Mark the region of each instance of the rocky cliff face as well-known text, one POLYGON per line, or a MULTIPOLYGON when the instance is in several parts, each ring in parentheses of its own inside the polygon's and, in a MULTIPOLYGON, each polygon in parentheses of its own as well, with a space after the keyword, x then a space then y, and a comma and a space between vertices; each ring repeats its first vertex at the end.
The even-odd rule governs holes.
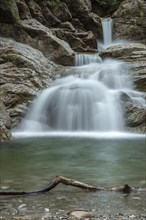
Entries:
POLYGON ((142 0, 127 0, 122 2, 119 8, 112 16, 114 20, 114 35, 116 39, 123 39, 135 41, 140 42, 146 44, 146 2, 142 0))
MULTIPOLYGON (((0 2, 0 72, 1 76, 0 83, 1 87, 0 96, 1 96, 0 103, 1 116, 0 117, 0 130, 1 135, 0 139, 6 140, 11 138, 11 129, 17 125, 25 111, 28 104, 38 92, 49 85, 55 77, 57 69, 73 64, 74 56, 75 52, 96 52, 97 48, 97 40, 102 37, 100 17, 95 12, 95 2, 98 9, 98 1, 82 0, 65 0, 61 1, 45 0, 7 0, 7 2, 0 2)), ((106 51, 102 56, 112 56, 119 59, 121 58, 130 63, 134 71, 134 78, 137 88, 145 92, 145 58, 146 50, 144 45, 146 33, 145 30, 145 6, 144 1, 138 0, 133 3, 129 0, 123 2, 113 16, 115 25, 114 34, 116 38, 123 38, 132 40, 136 40, 140 42, 139 46, 132 46, 131 49, 129 44, 123 48, 114 48, 106 51)))

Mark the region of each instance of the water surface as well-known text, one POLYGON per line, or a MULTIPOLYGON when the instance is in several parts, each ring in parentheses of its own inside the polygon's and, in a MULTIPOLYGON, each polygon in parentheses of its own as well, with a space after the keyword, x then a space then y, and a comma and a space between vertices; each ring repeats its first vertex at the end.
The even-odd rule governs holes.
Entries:
POLYGON ((76 137, 44 137, 40 138, 34 138, 15 140, 9 143, 2 144, 1 149, 1 176, 2 184, 6 185, 11 188, 26 188, 30 189, 41 186, 57 175, 61 175, 79 180, 85 182, 102 186, 113 186, 122 185, 127 183, 133 186, 143 187, 145 178, 145 150, 146 152, 145 138, 131 139, 103 139, 76 137))
MULTIPOLYGON (((57 175, 61 175, 88 183, 99 186, 120 186, 127 183, 132 186, 145 187, 145 153, 146 151, 145 138, 119 138, 115 139, 111 138, 71 137, 52 137, 45 137, 18 139, 8 143, 1 144, 1 189, 6 190, 10 189, 23 190, 35 190, 46 185, 57 175)), ((76 188, 69 186, 59 185, 50 192, 44 194, 33 196, 3 196, 0 200, 0 212, 3 219, 8 219, 14 216, 25 214, 29 215, 35 219, 41 219, 46 216, 50 219, 60 219, 60 215, 66 217, 68 212, 75 209, 84 209, 91 210, 96 216, 115 215, 118 213, 125 213, 130 216, 134 215, 145 216, 145 194, 130 194, 128 197, 120 193, 102 192, 104 191, 92 193, 76 188), (25 204, 27 208, 24 213, 18 208, 25 204)))

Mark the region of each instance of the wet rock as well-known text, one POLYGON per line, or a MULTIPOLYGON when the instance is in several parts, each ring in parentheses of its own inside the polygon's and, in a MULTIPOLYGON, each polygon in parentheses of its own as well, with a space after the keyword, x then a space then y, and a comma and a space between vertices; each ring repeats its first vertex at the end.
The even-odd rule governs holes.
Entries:
POLYGON ((64 1, 69 9, 71 13, 73 18, 75 18, 79 19, 82 24, 83 24, 85 29, 94 33, 95 37, 99 36, 99 32, 97 26, 99 25, 99 21, 97 19, 91 12, 92 8, 91 3, 91 1, 87 0, 73 0, 75 1, 69 0, 64 0, 64 1))
POLYGON ((52 27, 56 26, 61 23, 60 19, 59 19, 54 15, 50 9, 50 4, 48 8, 48 6, 47 1, 37 1, 37 4, 41 7, 41 11, 44 17, 47 22, 46 26, 48 27, 52 27))
POLYGON ((48 60, 41 52, 27 45, 19 43, 13 40, 6 38, 0 38, 0 68, 1 78, 0 82, 1 86, 1 113, 2 111, 1 118, 1 140, 5 140, 11 137, 10 133, 10 129, 16 126, 21 119, 22 116, 27 107, 28 102, 32 100, 37 94, 39 90, 43 89, 51 83, 55 73, 56 66, 53 62, 48 60))
POLYGON ((41 7, 33 0, 31 0, 27 2, 27 4, 29 8, 32 18, 34 18, 40 22, 44 24, 48 23, 47 22, 45 18, 42 13, 41 7))
POLYGON ((24 20, 25 19, 30 19, 31 18, 31 14, 27 5, 25 2, 25 0, 17 0, 16 3, 18 8, 20 19, 24 20))
MULTIPOLYGON (((29 41, 29 44, 30 45, 41 51, 46 57, 60 64, 65 65, 71 65, 73 61, 73 58, 74 52, 71 48, 68 43, 62 40, 61 40, 52 34, 51 30, 44 26, 40 23, 37 21, 33 19, 29 19, 31 20, 27 20, 21 21, 21 25, 27 33, 31 36, 32 36, 31 41, 29 41), (35 35, 35 39, 34 37, 35 35)), ((24 42, 27 43, 28 43, 28 42, 24 42)))
POLYGON ((97 50, 97 41, 95 37, 91 31, 87 32, 76 33, 78 34, 76 35, 82 39, 82 40, 87 46, 87 47, 91 48, 88 50, 91 51, 96 52, 97 50))
POLYGON ((134 104, 131 98, 125 93, 121 93, 121 97, 122 105, 124 112, 126 120, 126 124, 127 128, 131 131, 134 131, 144 133, 146 132, 146 108, 143 106, 138 105, 134 104))
POLYGON ((74 33, 70 31, 66 30, 63 30, 59 28, 55 28, 57 29, 52 29, 52 31, 58 38, 63 39, 63 40, 68 42, 72 49, 77 52, 96 52, 96 47, 97 45, 96 40, 92 32, 86 32, 74 33))
POLYGON ((72 32, 75 32, 75 29, 73 25, 69 22, 62 22, 62 23, 58 25, 58 27, 63 29, 64 31, 64 29, 72 32))
POLYGON ((108 57, 112 57, 121 60, 123 60, 128 63, 130 68, 131 68, 131 73, 135 87, 138 90, 144 92, 146 91, 146 47, 144 44, 136 43, 123 43, 123 44, 110 47, 105 51, 101 53, 101 55, 103 58, 108 57))
POLYGON ((136 127, 144 123, 145 125, 146 119, 146 110, 142 108, 139 107, 139 108, 135 106, 131 106, 131 108, 129 105, 129 109, 128 107, 126 111, 127 117, 127 126, 130 127, 136 127))
POLYGON ((54 5, 56 6, 53 5, 52 10, 51 10, 54 15, 60 20, 63 22, 69 21, 72 20, 72 16, 69 10, 68 9, 67 5, 65 3, 61 3, 61 1, 59 5, 58 2, 54 5))
POLYGON ((9 25, 1 24, 1 31, 0 36, 10 37, 15 39, 16 41, 27 44, 37 49, 43 53, 47 58, 52 60, 57 63, 64 65, 69 65, 73 64, 74 56, 74 51, 73 51, 68 43, 54 36, 50 29, 43 25, 41 23, 34 19, 26 19, 28 20, 23 20, 19 21, 19 24, 15 25, 9 25))
POLYGON ((0 3, 0 22, 13 23, 20 19, 19 14, 18 8, 15 0, 11 0, 11 1, 0 3))
POLYGON ((134 0, 127 0, 123 2, 122 2, 118 10, 113 14, 114 22, 114 35, 116 39, 121 39, 136 40, 141 42, 146 43, 146 37, 145 39, 146 33, 146 29, 145 27, 146 19, 145 15, 146 11, 146 2, 142 0, 132 1, 134 0))
POLYGON ((125 0, 127 1, 123 1, 118 9, 113 15, 113 17, 128 18, 130 18, 134 16, 135 17, 139 17, 143 16, 144 11, 142 10, 144 10, 143 5, 144 7, 144 1, 142 0, 135 0, 137 1, 133 0, 135 1, 131 0, 125 0))
POLYGON ((138 75, 134 77, 134 83, 137 89, 140 91, 146 92, 146 73, 145 71, 145 75, 138 75))
MULTIPOLYGON (((12 139, 11 138, 11 134, 10 130, 11 126, 11 119, 8 111, 7 111, 5 106, 2 100, 2 99, 1 97, 0 102, 0 141, 4 141, 12 139)), ((2 97, 2 91, 1 93, 0 91, 0 96, 2 97)))
POLYGON ((22 44, 8 38, 0 38, 0 48, 1 80, 1 84, 8 83, 14 83, 14 82, 19 84, 25 81, 26 85, 29 87, 33 88, 33 84, 35 89, 39 89, 50 83, 52 81, 51 77, 53 77, 54 72, 56 67, 57 67, 53 62, 49 60, 39 51, 25 44, 22 44), (11 69, 11 73, 9 72, 11 69), (41 76, 42 78, 39 77, 41 76))
POLYGON ((141 59, 146 57, 145 55, 146 49, 146 45, 138 43, 133 43, 127 42, 126 44, 126 42, 121 44, 115 45, 114 45, 106 49, 107 50, 100 55, 105 56, 110 56, 114 58, 123 59, 126 61, 127 59, 129 62, 130 58, 132 61, 132 59, 137 58, 136 55, 141 59), (140 57, 138 56, 139 54, 140 56, 140 57))
POLYGON ((74 19, 73 18, 71 22, 75 29, 80 32, 81 31, 85 31, 84 25, 81 23, 79 19, 75 18, 74 19))
POLYGON ((81 218, 87 219, 85 218, 91 219, 93 216, 91 212, 82 210, 77 210, 70 212, 68 215, 68 219, 83 219, 81 218))

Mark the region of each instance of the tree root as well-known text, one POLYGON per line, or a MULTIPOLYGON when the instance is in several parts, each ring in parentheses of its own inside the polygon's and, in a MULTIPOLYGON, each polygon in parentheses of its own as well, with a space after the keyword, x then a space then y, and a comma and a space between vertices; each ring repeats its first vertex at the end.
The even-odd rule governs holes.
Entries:
POLYGON ((146 192, 146 189, 144 188, 137 188, 131 187, 127 184, 123 186, 125 187, 106 188, 104 187, 97 187, 80 182, 76 180, 71 179, 61 176, 56 176, 46 187, 36 191, 32 191, 28 192, 26 191, 0 191, 0 195, 31 195, 35 194, 44 193, 49 191, 56 187, 57 185, 61 183, 65 185, 68 185, 84 189, 88 191, 106 191, 121 192, 127 194, 131 193, 132 191, 135 192, 146 192))

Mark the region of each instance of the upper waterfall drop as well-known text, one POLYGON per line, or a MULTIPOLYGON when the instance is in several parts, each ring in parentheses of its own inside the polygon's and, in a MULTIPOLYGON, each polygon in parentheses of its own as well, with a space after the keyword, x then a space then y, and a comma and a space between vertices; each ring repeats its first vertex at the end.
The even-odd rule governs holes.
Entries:
POLYGON ((112 36, 113 22, 111 18, 105 18, 101 20, 102 24, 103 34, 103 42, 105 47, 110 46, 112 43, 112 36))

